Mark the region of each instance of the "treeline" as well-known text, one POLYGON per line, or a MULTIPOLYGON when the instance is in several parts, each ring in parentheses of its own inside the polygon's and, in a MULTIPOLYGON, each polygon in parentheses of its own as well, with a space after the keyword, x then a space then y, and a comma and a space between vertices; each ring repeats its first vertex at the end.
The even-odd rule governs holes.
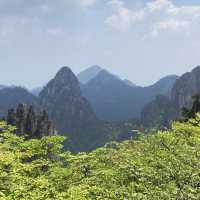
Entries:
POLYGON ((158 132, 151 135, 141 137, 137 140, 131 140, 121 143, 110 143, 105 146, 90 153, 85 153, 73 154, 62 150, 63 137, 59 136, 44 137, 41 139, 36 139, 26 140, 22 137, 14 135, 14 127, 8 126, 3 122, 0 125, 0 199, 5 200, 19 199, 24 200, 30 199, 37 200, 107 200, 152 200, 161 200, 177 199, 181 200, 190 199, 200 199, 200 162, 199 158, 200 154, 200 114, 195 119, 191 119, 184 122, 174 122, 171 130, 162 132, 158 132))

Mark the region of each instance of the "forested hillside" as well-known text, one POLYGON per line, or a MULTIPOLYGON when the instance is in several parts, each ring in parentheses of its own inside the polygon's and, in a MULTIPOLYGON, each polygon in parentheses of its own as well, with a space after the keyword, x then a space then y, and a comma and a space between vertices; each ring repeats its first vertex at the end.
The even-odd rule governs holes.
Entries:
POLYGON ((29 199, 40 200, 113 200, 170 200, 187 200, 195 200, 200 198, 200 190, 199 186, 200 178, 200 163, 199 159, 200 151, 200 114, 194 119, 183 123, 179 122, 174 123, 172 129, 168 131, 153 133, 135 140, 131 140, 121 143, 110 143, 105 146, 90 153, 80 153, 75 155, 68 152, 63 152, 62 147, 63 137, 59 136, 44 137, 39 140, 34 139, 26 140, 13 134, 14 127, 8 126, 2 122, 0 126, 0 199, 5 200, 12 200, 16 199, 25 200, 29 199))

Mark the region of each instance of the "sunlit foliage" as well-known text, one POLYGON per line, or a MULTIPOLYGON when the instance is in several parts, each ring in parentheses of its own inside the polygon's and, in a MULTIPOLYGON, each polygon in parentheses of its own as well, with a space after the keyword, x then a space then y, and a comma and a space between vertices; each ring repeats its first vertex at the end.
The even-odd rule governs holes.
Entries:
POLYGON ((190 120, 184 123, 176 122, 173 125, 172 130, 157 133, 134 140, 126 141, 120 144, 114 142, 107 144, 104 148, 100 148, 90 153, 80 153, 75 155, 68 152, 62 152, 62 143, 64 138, 59 136, 45 137, 39 140, 26 140, 13 134, 14 128, 7 126, 3 121, 0 125, 0 200, 7 200, 17 199, 24 200, 66 200, 145 200, 167 200, 172 199, 187 200, 200 199, 200 115, 197 115, 196 119, 190 120))

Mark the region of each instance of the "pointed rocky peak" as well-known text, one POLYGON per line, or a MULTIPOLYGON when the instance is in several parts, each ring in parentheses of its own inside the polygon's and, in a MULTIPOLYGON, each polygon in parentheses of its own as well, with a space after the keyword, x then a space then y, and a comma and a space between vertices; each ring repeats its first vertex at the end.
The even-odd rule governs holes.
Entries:
POLYGON ((74 133, 78 129, 90 125, 95 121, 96 121, 96 117, 88 101, 82 96, 78 79, 76 77, 69 67, 63 67, 56 75, 54 79, 52 79, 42 91, 39 97, 41 106, 46 110, 47 110, 50 117, 54 122, 58 128, 59 132, 63 134, 69 133, 70 134, 74 133))
POLYGON ((57 73, 55 77, 56 79, 60 79, 64 78, 65 79, 75 75, 73 73, 72 71, 69 67, 65 66, 61 68, 57 73))
POLYGON ((100 66, 96 65, 92 66, 81 72, 77 75, 77 76, 79 80, 82 84, 85 84, 96 76, 97 76, 98 73, 103 70, 100 66))
POLYGON ((76 96, 81 94, 79 82, 77 78, 70 68, 68 67, 62 67, 57 73, 55 77, 47 84, 41 92, 39 96, 42 98, 44 97, 47 98, 58 98, 61 96, 76 96))
POLYGON ((72 86, 73 85, 77 85, 75 86, 79 85, 79 82, 77 78, 70 68, 68 67, 62 67, 57 73, 54 79, 54 80, 57 84, 66 85, 72 86))

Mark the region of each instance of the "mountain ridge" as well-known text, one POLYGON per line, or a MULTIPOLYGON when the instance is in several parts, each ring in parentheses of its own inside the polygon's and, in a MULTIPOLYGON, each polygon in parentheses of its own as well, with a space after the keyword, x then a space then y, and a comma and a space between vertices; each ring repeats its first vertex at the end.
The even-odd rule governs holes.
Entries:
POLYGON ((113 121, 122 120, 126 120, 132 118, 139 118, 141 111, 145 104, 149 103, 152 100, 158 95, 164 95, 169 96, 172 86, 177 78, 178 77, 174 75, 170 75, 163 78, 158 81, 154 84, 150 86, 144 87, 139 86, 133 87, 127 84, 121 79, 112 74, 105 70, 100 71, 95 77, 86 84, 82 86, 82 91, 84 95, 89 101, 93 107, 98 117, 103 120, 113 121))

